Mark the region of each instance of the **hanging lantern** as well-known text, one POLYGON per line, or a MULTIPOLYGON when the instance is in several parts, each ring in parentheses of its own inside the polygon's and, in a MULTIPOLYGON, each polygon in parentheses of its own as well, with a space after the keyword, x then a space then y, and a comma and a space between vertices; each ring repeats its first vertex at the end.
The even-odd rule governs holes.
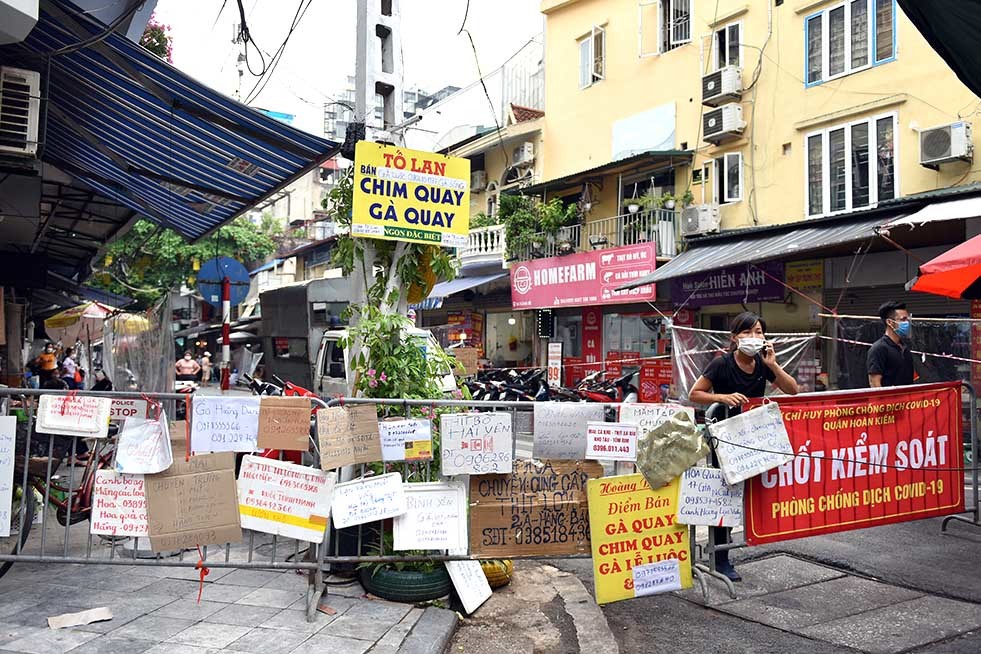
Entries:
POLYGON ((113 261, 113 256, 110 254, 106 254, 104 260, 104 266, 108 266, 112 265, 113 261))
POLYGON ((198 257, 193 257, 192 260, 192 270, 196 272, 200 270, 201 266, 200 261, 198 257))
POLYGON ((192 275, 191 275, 187 278, 187 282, 190 286, 194 284, 196 280, 196 276, 192 275))

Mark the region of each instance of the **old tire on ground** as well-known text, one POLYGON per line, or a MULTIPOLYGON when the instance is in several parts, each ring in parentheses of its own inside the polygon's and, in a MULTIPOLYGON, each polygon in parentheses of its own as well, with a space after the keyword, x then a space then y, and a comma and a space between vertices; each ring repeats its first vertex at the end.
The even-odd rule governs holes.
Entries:
POLYGON ((480 560, 481 567, 486 577, 491 588, 498 588, 509 584, 512 578, 513 572, 513 561, 509 559, 480 560))
POLYGON ((444 566, 440 565, 435 570, 428 572, 409 570, 400 571, 383 567, 372 574, 372 568, 362 568, 359 572, 361 583, 365 590, 373 595, 391 601, 413 603, 427 601, 448 595, 452 585, 448 574, 444 566))

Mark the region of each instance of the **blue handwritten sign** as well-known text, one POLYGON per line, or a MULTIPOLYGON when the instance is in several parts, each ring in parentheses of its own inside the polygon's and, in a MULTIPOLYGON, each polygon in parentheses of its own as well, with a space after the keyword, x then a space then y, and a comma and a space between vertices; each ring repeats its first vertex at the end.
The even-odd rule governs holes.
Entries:
POLYGON ((193 398, 191 416, 191 449, 195 452, 251 452, 259 448, 257 444, 259 425, 260 397, 201 396, 193 398))

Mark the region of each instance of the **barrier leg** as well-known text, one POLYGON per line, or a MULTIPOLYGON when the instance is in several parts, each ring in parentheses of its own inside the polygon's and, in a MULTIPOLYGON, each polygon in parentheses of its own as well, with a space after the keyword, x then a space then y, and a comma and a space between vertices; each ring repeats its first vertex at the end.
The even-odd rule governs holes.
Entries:
POLYGON ((961 515, 947 516, 941 523, 941 532, 946 534, 948 525, 951 521, 962 522, 975 526, 981 527, 981 506, 979 506, 979 480, 978 457, 977 408, 977 401, 975 391, 971 385, 966 382, 962 383, 969 393, 971 451, 972 455, 972 492, 974 503, 973 520, 961 515))

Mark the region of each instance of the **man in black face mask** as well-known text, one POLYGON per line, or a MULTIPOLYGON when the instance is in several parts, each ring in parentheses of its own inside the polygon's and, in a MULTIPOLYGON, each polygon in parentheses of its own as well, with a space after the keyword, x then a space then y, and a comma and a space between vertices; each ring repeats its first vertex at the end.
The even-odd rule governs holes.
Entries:
POLYGON ((882 305, 879 310, 879 315, 885 326, 885 334, 871 346, 867 356, 867 367, 869 384, 871 388, 912 384, 914 380, 914 371, 912 354, 909 345, 912 325, 910 316, 904 303, 891 301, 882 305))

